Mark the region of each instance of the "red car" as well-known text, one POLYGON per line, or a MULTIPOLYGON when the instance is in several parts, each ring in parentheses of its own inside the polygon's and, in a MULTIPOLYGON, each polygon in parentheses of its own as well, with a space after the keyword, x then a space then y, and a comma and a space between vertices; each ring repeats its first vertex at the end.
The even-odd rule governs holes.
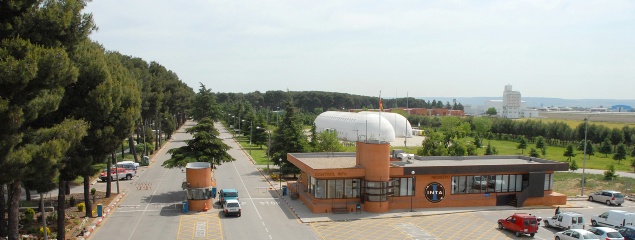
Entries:
POLYGON ((498 219, 498 225, 499 229, 507 229, 515 233, 515 236, 519 237, 524 234, 533 237, 539 228, 539 222, 537 217, 533 215, 525 213, 516 213, 511 216, 505 219, 498 219))

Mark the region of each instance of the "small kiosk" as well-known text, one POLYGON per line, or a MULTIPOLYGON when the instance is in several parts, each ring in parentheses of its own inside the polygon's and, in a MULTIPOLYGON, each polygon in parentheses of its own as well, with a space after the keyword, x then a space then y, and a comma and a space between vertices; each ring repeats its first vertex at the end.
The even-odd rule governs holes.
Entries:
POLYGON ((185 191, 188 205, 184 204, 184 212, 191 211, 205 211, 211 208, 216 194, 216 183, 210 163, 204 162, 195 162, 186 164, 186 180, 182 183, 182 187, 185 191))

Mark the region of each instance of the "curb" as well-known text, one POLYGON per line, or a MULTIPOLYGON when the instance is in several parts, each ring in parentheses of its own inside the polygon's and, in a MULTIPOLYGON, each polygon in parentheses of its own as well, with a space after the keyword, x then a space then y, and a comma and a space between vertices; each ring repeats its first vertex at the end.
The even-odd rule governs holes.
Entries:
POLYGON ((102 213, 102 217, 98 217, 98 219, 94 221, 92 226, 87 230, 83 238, 81 239, 85 239, 89 237, 96 227, 100 225, 100 224, 103 220, 108 214, 119 202, 125 195, 127 193, 123 192, 125 193, 120 194, 116 199, 112 201, 110 205, 105 209, 103 215, 102 213))

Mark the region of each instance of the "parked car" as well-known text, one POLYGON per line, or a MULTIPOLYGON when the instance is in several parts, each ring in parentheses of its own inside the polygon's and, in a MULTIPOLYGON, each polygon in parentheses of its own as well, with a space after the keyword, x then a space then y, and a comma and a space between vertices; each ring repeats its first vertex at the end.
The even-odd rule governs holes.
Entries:
POLYGON ((133 161, 122 161, 117 163, 118 164, 132 164, 136 167, 138 168, 140 165, 141 164, 133 161))
POLYGON ((593 233, 583 229, 569 229, 567 230, 555 233, 555 240, 579 240, 596 239, 600 239, 598 236, 593 233))
POLYGON ((625 240, 635 240, 635 226, 626 226, 618 228, 618 232, 623 236, 625 240))
POLYGON ((635 221, 635 213, 632 213, 620 210, 610 210, 597 216, 593 216, 591 219, 591 224, 595 227, 600 226, 604 226, 616 228, 630 225, 634 225, 635 221))
POLYGON ((228 200, 227 199, 223 207, 223 211, 225 216, 234 215, 238 217, 242 216, 241 215, 241 208, 240 204, 237 200, 231 199, 228 200))
POLYGON ((234 200, 238 201, 239 199, 238 197, 238 193, 236 189, 221 189, 219 193, 220 203, 222 207, 226 202, 228 200, 234 200))
POLYGON ((595 227, 588 230, 596 235, 601 239, 606 240, 624 240, 624 238, 616 229, 605 227, 595 227))
POLYGON ((624 196, 621 192, 609 190, 604 190, 602 191, 596 192, 589 194, 588 200, 591 201, 606 203, 606 205, 616 205, 620 206, 624 201, 624 196))
POLYGON ((562 212, 557 214, 550 218, 544 219, 545 227, 552 227, 564 229, 584 229, 584 218, 582 214, 574 212, 562 212))
POLYGON ((510 216, 505 219, 498 219, 498 229, 507 229, 514 232, 515 236, 519 237, 522 235, 528 235, 532 237, 536 234, 539 228, 538 225, 538 220, 536 216, 530 214, 524 213, 516 213, 510 216))
MULTIPOLYGON (((111 168, 111 175, 110 182, 114 181, 117 176, 119 176, 119 179, 128 179, 126 180, 132 179, 135 175, 134 171, 129 171, 124 168, 116 168, 111 168)), ((100 180, 104 182, 108 181, 108 176, 107 174, 108 172, 105 168, 100 175, 100 180)))

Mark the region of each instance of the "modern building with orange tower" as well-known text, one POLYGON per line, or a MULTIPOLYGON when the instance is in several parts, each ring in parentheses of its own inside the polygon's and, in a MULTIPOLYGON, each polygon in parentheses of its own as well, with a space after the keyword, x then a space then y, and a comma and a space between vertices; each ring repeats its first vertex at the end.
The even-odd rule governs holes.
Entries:
POLYGON ((286 158, 303 172, 298 181, 290 184, 289 189, 314 213, 363 211, 379 213, 397 209, 413 209, 451 207, 512 205, 516 207, 538 205, 559 205, 566 204, 566 196, 553 191, 553 172, 568 170, 568 163, 564 163, 524 156, 470 156, 416 157, 412 159, 397 159, 392 157, 389 142, 375 141, 357 141, 356 153, 289 153, 286 158))
POLYGON ((187 199, 187 207, 189 211, 205 211, 212 208, 214 199, 216 194, 216 182, 213 176, 213 172, 210 163, 204 162, 194 162, 186 164, 186 179, 182 184, 182 188, 185 190, 187 199))

